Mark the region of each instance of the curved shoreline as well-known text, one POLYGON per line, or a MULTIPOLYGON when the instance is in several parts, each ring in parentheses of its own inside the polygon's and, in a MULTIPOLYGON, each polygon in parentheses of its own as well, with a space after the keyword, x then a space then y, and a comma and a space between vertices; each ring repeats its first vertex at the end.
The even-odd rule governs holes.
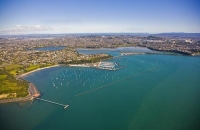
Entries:
POLYGON ((35 70, 22 74, 17 76, 16 79, 25 81, 25 82, 29 83, 28 91, 28 95, 26 97, 22 97, 9 99, 4 99, 0 100, 0 104, 3 103, 11 103, 16 102, 27 101, 32 100, 36 97, 39 97, 40 95, 40 93, 35 85, 32 83, 23 79, 23 77, 27 76, 27 75, 32 73, 38 71, 49 68, 60 66, 61 65, 54 65, 52 66, 45 67, 43 68, 39 68, 35 70))
MULTIPOLYGON (((41 70, 55 67, 59 66, 63 66, 60 64, 56 64, 58 65, 47 66, 49 67, 40 68, 30 71, 26 73, 24 73, 20 75, 16 76, 16 79, 25 81, 25 82, 29 83, 28 91, 28 95, 25 97, 16 98, 10 99, 4 99, 0 100, 0 104, 7 103, 19 102, 33 100, 35 98, 40 96, 40 93, 35 85, 32 83, 23 79, 23 77, 24 77, 30 74, 41 70)), ((86 67, 90 67, 92 66, 74 65, 68 65, 71 66, 86 67)))
POLYGON ((16 77, 20 78, 25 77, 25 76, 37 71, 39 71, 45 69, 55 67, 60 66, 62 65, 57 64, 59 65, 54 65, 46 67, 40 68, 30 71, 26 73, 25 73, 22 74, 16 77))

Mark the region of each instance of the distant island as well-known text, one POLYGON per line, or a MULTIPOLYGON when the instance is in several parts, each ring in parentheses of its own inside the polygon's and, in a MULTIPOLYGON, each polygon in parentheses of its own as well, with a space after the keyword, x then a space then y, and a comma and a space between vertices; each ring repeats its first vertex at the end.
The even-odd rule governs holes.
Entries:
MULTIPOLYGON (((20 77, 34 71, 39 70, 43 68, 53 67, 59 65, 79 66, 96 67, 101 60, 108 59, 113 57, 107 54, 79 54, 75 49, 82 48, 96 49, 103 48, 132 47, 133 46, 145 47, 152 50, 161 51, 173 52, 185 55, 189 55, 194 56, 200 54, 200 36, 196 34, 193 36, 192 34, 188 35, 186 34, 177 36, 176 34, 159 34, 151 35, 147 34, 143 35, 117 34, 103 34, 99 35, 35 35, 6 36, 0 36, 0 100, 7 100, 8 102, 12 102, 8 99, 27 97, 20 100, 29 100, 36 96, 40 95, 37 89, 33 84, 24 81, 20 77), (62 47, 65 49, 53 50, 39 50, 36 48, 42 48, 45 47, 62 47)), ((121 53, 126 55, 129 53, 121 53)), ((14 101, 20 101, 19 99, 14 101)))

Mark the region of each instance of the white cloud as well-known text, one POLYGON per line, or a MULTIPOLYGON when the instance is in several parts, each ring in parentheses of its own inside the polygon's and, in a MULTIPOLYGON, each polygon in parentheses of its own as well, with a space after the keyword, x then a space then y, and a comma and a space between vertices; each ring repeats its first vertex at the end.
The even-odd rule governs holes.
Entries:
POLYGON ((34 26, 37 28, 38 28, 42 27, 39 25, 34 26))
POLYGON ((0 33, 5 34, 16 34, 31 33, 43 32, 55 30, 55 28, 51 27, 44 26, 38 25, 30 25, 26 26, 20 25, 16 25, 15 27, 10 29, 6 29, 0 30, 0 33))

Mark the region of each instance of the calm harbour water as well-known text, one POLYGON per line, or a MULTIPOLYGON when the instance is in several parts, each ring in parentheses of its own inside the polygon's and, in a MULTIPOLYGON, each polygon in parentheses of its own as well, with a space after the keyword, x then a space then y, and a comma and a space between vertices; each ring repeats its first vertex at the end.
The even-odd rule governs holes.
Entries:
MULTIPOLYGON (((36 100, 31 104, 31 102, 12 103, 0 105, 0 126, 4 129, 15 129, 26 130, 30 129, 37 130, 53 130, 57 129, 80 130, 158 130, 195 130, 199 129, 200 111, 200 57, 196 57, 176 55, 133 55, 120 57, 108 60, 118 63, 121 66, 126 66, 125 68, 115 71, 100 70, 93 68, 70 67, 62 66, 38 71, 23 78, 34 83, 43 94, 41 98, 69 105, 68 109, 63 109, 63 107, 45 102, 36 100), (131 77, 130 79, 124 80, 127 77, 131 77), (111 85, 100 88, 107 84, 111 85)), ((115 56, 119 55, 119 51, 133 51, 136 49, 143 51, 144 48, 119 48, 117 49, 83 50, 78 50, 82 53, 92 54, 95 53, 108 53, 115 56)))
POLYGON ((51 51, 62 50, 66 48, 67 47, 62 46, 59 46, 55 47, 47 47, 37 48, 34 50, 45 51, 51 51))

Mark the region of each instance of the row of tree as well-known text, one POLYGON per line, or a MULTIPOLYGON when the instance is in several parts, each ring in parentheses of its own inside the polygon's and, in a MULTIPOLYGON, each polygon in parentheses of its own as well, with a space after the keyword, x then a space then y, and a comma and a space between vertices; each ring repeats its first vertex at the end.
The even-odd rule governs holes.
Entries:
POLYGON ((108 56, 102 57, 94 57, 88 60, 87 59, 77 60, 77 59, 67 62, 61 62, 58 64, 79 64, 92 63, 100 62, 101 60, 111 58, 111 57, 109 54, 108 56))

